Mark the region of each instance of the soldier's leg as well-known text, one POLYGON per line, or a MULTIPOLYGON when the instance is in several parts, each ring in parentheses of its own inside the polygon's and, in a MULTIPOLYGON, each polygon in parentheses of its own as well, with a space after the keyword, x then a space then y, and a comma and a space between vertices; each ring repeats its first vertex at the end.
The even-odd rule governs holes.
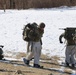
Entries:
POLYGON ((32 59, 33 55, 33 44, 34 43, 30 42, 29 47, 29 52, 27 54, 26 58, 23 58, 24 63, 28 65, 29 65, 30 59, 32 59))
POLYGON ((71 55, 71 63, 74 68, 76 61, 75 59, 76 49, 76 47, 75 46, 72 46, 71 55))
POLYGON ((67 66, 69 66, 70 62, 70 49, 69 51, 70 47, 68 46, 66 47, 65 56, 65 61, 67 66))
POLYGON ((41 66, 40 67, 39 63, 41 52, 41 46, 40 42, 38 42, 35 44, 34 53, 34 67, 40 68, 41 66))

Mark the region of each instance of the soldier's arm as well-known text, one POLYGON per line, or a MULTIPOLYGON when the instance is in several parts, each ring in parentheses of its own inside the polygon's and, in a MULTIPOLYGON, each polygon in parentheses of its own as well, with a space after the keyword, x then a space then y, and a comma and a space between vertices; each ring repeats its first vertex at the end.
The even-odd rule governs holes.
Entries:
POLYGON ((64 37, 64 33, 60 35, 59 38, 59 42, 62 43, 64 43, 62 41, 62 37, 64 37))

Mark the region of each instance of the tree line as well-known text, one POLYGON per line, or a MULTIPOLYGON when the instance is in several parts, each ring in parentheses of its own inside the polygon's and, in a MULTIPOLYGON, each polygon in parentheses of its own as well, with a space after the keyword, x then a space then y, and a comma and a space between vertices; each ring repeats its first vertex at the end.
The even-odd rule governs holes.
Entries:
POLYGON ((23 9, 36 8, 49 8, 63 6, 75 6, 76 4, 76 0, 0 0, 0 9, 23 9))

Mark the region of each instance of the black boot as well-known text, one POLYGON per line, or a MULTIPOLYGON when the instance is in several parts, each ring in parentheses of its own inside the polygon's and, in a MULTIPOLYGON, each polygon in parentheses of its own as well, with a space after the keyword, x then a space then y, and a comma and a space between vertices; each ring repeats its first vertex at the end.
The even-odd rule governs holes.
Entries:
POLYGON ((37 68, 42 68, 44 67, 37 64, 34 64, 34 67, 37 68))
POLYGON ((24 58, 23 59, 23 60, 26 65, 29 65, 29 60, 28 60, 24 58))
POLYGON ((66 62, 66 66, 70 67, 69 66, 69 63, 66 62))
POLYGON ((75 68, 75 64, 72 64, 72 68, 75 68))
POLYGON ((67 67, 71 66, 70 65, 66 60, 65 62, 67 67))

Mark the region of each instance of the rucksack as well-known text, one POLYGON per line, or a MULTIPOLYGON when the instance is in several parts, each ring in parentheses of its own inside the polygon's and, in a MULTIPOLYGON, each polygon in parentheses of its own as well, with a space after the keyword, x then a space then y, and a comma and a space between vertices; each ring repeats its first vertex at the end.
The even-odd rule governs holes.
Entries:
POLYGON ((65 33, 64 38, 68 40, 75 40, 76 38, 76 28, 68 27, 64 29, 65 31, 65 33))
POLYGON ((29 42, 27 41, 31 41, 33 38, 31 35, 31 33, 29 38, 29 34, 32 30, 33 35, 34 35, 36 31, 34 30, 37 30, 37 24, 35 23, 31 24, 29 23, 26 25, 25 26, 23 29, 23 34, 22 32, 23 36, 23 40, 29 42))

